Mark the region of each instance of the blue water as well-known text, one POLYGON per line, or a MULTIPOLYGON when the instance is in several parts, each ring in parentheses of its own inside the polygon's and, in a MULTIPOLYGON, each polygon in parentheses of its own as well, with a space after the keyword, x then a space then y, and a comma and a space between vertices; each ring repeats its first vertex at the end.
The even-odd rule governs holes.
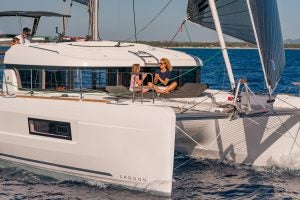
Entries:
MULTIPOLYGON (((265 83, 264 81, 262 69, 259 58, 258 51, 254 49, 229 49, 228 51, 234 75, 236 80, 241 79, 247 79, 249 85, 252 90, 258 93, 266 93, 265 83)), ((216 89, 230 89, 229 82, 226 70, 224 61, 220 50, 216 49, 176 49, 197 56, 203 60, 204 64, 201 74, 202 82, 209 83, 210 87, 216 89)), ((299 87, 295 86, 290 83, 295 82, 300 82, 300 50, 286 50, 286 66, 277 88, 273 93, 285 93, 297 95, 299 94, 299 87)))
MULTIPOLYGON (((172 199, 300 199, 300 170, 292 171, 283 169, 269 168, 255 168, 247 166, 208 160, 192 160, 180 154, 176 153, 172 199), (182 163, 187 163, 178 168, 182 163)), ((121 187, 110 185, 98 185, 81 181, 75 181, 67 180, 61 181, 45 176, 37 175, 33 173, 22 169, 17 166, 9 166, 1 164, 6 162, 1 161, 0 163, 0 199, 91 199, 163 199, 151 195, 139 192, 131 191, 121 187)), ((247 78, 250 86, 254 91, 261 92, 265 92, 264 83, 258 56, 257 51, 253 50, 241 50, 229 50, 229 53, 236 78, 247 78)), ((297 95, 299 91, 297 87, 292 85, 291 82, 296 81, 300 81, 300 50, 286 50, 287 61, 287 65, 279 85, 276 92, 293 94, 297 95)), ((211 88, 225 89, 229 88, 227 75, 226 74, 223 60, 220 53, 203 66, 201 77, 203 82, 209 83, 211 88)), ((219 51, 214 49, 178 49, 197 56, 206 61, 219 51)))

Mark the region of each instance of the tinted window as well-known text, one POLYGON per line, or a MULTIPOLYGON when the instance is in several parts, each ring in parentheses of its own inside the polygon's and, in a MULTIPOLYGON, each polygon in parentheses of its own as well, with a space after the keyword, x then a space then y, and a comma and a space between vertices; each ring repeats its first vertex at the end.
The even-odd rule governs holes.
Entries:
POLYGON ((47 120, 40 119, 28 118, 29 130, 30 134, 37 135, 45 136, 63 139, 72 140, 71 134, 71 130, 70 123, 66 122, 55 121, 47 120))

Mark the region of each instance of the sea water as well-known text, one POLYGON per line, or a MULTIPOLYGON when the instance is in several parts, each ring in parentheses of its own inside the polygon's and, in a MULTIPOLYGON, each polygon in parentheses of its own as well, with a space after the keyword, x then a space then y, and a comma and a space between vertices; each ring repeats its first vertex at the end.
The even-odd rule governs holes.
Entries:
MULTIPOLYGON (((211 160, 194 160, 175 152, 172 199, 300 199, 300 170, 293 170, 273 168, 258 168, 232 163, 228 163, 211 160)), ((47 175, 38 175, 31 171, 26 170, 16 165, 11 165, 4 161, 0 161, 0 200, 5 199, 118 199, 165 199, 145 193, 132 191, 122 187, 111 185, 104 185, 90 182, 75 180, 59 180, 47 175)), ((236 79, 242 78, 247 79, 251 89, 254 91, 263 93, 266 92, 258 54, 256 50, 233 49, 228 51, 230 56, 233 69, 236 79)), ((229 89, 228 79, 222 56, 218 49, 177 49, 196 56, 203 60, 204 64, 202 68, 201 81, 209 84, 211 88, 222 89, 229 89)), ((300 50, 286 50, 287 64, 277 89, 274 93, 286 93, 295 95, 299 95, 299 88, 290 83, 300 81, 300 50)))

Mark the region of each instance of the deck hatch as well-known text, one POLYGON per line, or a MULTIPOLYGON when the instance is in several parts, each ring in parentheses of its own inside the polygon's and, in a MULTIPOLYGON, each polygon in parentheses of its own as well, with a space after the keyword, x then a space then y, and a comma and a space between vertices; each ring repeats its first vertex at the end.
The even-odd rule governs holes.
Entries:
POLYGON ((49 120, 32 118, 28 118, 28 120, 29 130, 30 134, 44 136, 62 139, 71 140, 72 140, 71 127, 69 122, 65 122, 49 120))

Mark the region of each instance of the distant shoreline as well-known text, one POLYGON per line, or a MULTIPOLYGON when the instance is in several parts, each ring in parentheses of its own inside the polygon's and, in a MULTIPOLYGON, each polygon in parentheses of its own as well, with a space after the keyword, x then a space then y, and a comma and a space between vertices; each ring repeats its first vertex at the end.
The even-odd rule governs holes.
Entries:
MULTIPOLYGON (((152 46, 158 47, 162 47, 167 48, 165 47, 174 48, 194 48, 213 49, 219 49, 220 47, 219 42, 172 42, 172 43, 164 41, 138 41, 138 43, 141 43, 146 44, 152 46)), ((226 42, 226 45, 228 49, 255 49, 258 48, 254 45, 249 43, 243 42, 226 42)), ((290 44, 284 44, 284 48, 287 49, 300 49, 300 44, 292 44, 288 43, 290 44)))
MULTIPOLYGON (((172 42, 172 43, 165 41, 138 41, 138 43, 140 43, 156 47, 169 48, 181 48, 210 49, 220 49, 220 46, 218 42, 172 42)), ((226 45, 228 49, 256 49, 258 48, 254 45, 249 43, 243 42, 226 42, 226 45)), ((300 50, 300 44, 294 44, 288 43, 290 44, 284 44, 284 48, 290 50, 300 50)), ((8 42, 0 42, 0 47, 3 47, 8 46, 8 42)), ((131 42, 132 44, 132 41, 120 41, 123 43, 131 42)))
MULTIPOLYGON (((174 47, 171 46, 167 48, 184 49, 220 49, 220 47, 187 47, 189 46, 183 47, 174 47)), ((255 49, 254 50, 258 48, 253 47, 249 48, 251 47, 245 48, 247 47, 229 47, 226 49, 236 50, 234 49, 239 50, 239 49, 242 50, 251 50, 255 49)), ((300 48, 283 48, 286 50, 300 50, 300 48)))

